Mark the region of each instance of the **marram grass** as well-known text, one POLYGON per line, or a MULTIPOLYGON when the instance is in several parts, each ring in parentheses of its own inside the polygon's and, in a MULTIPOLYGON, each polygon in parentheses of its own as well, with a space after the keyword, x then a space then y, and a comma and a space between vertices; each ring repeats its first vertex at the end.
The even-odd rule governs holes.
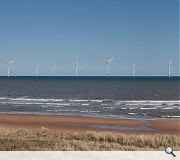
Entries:
POLYGON ((124 134, 113 132, 86 132, 78 133, 68 132, 52 131, 45 128, 42 128, 38 130, 22 129, 0 129, 0 150, 3 151, 113 151, 122 150, 137 151, 156 150, 154 151, 160 150, 164 150, 164 147, 168 145, 173 147, 175 151, 176 150, 180 150, 180 137, 176 135, 144 134, 124 134))

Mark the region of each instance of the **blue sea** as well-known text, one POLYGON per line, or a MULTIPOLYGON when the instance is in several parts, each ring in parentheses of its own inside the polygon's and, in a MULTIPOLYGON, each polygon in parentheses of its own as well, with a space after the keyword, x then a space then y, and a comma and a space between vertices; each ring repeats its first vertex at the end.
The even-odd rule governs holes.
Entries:
POLYGON ((90 76, 72 77, 74 76, 45 77, 30 77, 0 77, 0 114, 27 114, 50 115, 77 115, 95 117, 144 119, 160 119, 164 118, 171 119, 180 119, 180 77, 117 77, 90 76))

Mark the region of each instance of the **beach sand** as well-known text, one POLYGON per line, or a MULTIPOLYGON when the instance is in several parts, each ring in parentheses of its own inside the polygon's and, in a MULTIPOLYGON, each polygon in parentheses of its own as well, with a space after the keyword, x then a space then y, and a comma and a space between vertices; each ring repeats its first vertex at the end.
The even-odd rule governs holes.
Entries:
POLYGON ((26 150, 51 151, 100 151, 123 150, 137 151, 144 150, 163 150, 166 145, 172 146, 176 150, 180 150, 180 122, 177 120, 143 120, 121 119, 99 118, 88 117, 78 116, 56 116, 34 115, 4 115, 0 114, 0 151, 22 151, 26 150))
POLYGON ((1 113, 0 118, 0 128, 12 128, 37 129, 43 127, 53 130, 67 131, 76 132, 97 131, 111 131, 123 133, 139 133, 148 134, 146 133, 152 134, 156 133, 165 134, 171 134, 180 135, 180 121, 178 120, 144 120, 122 119, 100 118, 91 117, 77 116, 64 116, 30 115, 2 115, 1 113))

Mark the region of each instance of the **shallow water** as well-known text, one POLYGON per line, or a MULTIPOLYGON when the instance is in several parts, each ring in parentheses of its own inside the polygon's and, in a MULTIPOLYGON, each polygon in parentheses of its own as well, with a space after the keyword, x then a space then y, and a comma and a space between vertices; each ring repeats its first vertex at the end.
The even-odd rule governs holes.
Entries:
POLYGON ((127 131, 154 131, 157 130, 146 126, 142 126, 130 127, 121 126, 117 125, 119 126, 111 125, 94 125, 92 126, 88 126, 91 128, 95 128, 108 129, 112 130, 112 129, 116 130, 127 131))

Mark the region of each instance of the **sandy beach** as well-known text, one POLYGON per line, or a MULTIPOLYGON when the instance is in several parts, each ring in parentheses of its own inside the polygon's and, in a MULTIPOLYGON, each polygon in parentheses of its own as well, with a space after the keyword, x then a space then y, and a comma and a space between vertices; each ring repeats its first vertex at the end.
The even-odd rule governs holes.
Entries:
POLYGON ((0 114, 0 150, 3 151, 38 151, 85 151, 102 151, 125 150, 135 151, 142 150, 164 150, 164 148, 167 144, 171 146, 176 150, 180 150, 180 122, 177 120, 144 120, 122 119, 99 118, 78 116, 57 116, 35 115, 6 115, 0 114))
POLYGON ((18 129, 16 128, 33 129, 38 129, 42 127, 53 130, 66 131, 76 132, 97 131, 111 131, 123 133, 135 133, 148 134, 146 133, 153 134, 157 133, 164 134, 169 134, 180 135, 180 122, 177 120, 141 120, 121 119, 99 118, 92 117, 74 116, 57 116, 35 115, 2 115, 1 113, 0 118, 0 128, 13 128, 18 129))

